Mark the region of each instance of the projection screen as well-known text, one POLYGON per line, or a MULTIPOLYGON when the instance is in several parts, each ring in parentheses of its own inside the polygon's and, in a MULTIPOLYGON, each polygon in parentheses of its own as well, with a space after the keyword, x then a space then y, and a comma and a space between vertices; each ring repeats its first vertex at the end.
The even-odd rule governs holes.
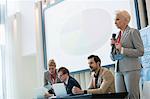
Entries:
MULTIPOLYGON (((64 66, 68 68, 70 72, 86 69, 88 68, 87 57, 92 54, 97 55, 101 58, 102 63, 101 64, 102 66, 112 64, 114 63, 109 57, 111 49, 110 42, 111 37, 112 33, 118 33, 118 31, 115 26, 114 21, 115 11, 118 10, 123 9, 127 10, 132 13, 134 12, 130 6, 130 0, 65 0, 61 2, 46 9, 44 13, 45 19, 45 31, 46 41, 47 59, 47 63, 49 59, 53 59, 56 61, 57 67, 58 68, 62 66, 64 66)), ((137 19, 132 19, 130 23, 130 27, 135 25, 135 20, 137 19)))

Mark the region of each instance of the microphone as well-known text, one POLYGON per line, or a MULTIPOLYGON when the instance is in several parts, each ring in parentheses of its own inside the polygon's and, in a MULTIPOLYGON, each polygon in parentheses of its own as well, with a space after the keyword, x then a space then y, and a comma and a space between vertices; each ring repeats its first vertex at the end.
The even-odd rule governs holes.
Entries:
POLYGON ((116 34, 112 34, 112 39, 114 39, 115 41, 116 34))
MULTIPOLYGON (((124 58, 124 55, 120 54, 119 50, 117 48, 116 50, 115 44, 112 44, 111 55, 112 53, 112 59, 113 61, 118 60, 120 60, 124 58)), ((116 40, 115 36, 116 38, 116 34, 112 34, 112 40, 116 41, 114 40, 116 40)))
MULTIPOLYGON (((116 34, 114 32, 112 35, 112 39, 115 40, 116 40, 116 34)), ((112 44, 112 46, 111 53, 112 53, 115 47, 115 44, 112 44)))

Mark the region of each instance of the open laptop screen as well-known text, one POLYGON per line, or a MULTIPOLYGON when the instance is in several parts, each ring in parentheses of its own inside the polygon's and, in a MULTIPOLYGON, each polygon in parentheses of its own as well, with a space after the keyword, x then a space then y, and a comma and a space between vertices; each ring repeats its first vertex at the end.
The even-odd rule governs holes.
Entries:
POLYGON ((67 95, 67 93, 64 83, 55 83, 57 84, 53 84, 52 86, 54 90, 56 97, 68 96, 67 95))

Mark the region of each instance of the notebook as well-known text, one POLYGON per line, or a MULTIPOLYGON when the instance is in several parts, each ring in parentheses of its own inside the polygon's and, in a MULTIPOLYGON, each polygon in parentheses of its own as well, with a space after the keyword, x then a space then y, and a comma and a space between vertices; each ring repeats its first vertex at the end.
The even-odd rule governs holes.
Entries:
POLYGON ((52 85, 54 92, 57 98, 58 97, 68 96, 67 93, 64 83, 57 83, 52 85))

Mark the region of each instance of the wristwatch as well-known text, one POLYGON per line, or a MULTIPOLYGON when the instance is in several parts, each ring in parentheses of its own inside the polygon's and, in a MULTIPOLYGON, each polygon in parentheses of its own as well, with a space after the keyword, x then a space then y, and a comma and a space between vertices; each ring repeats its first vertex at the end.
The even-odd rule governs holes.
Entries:
POLYGON ((87 94, 87 90, 84 90, 84 94, 87 94))

